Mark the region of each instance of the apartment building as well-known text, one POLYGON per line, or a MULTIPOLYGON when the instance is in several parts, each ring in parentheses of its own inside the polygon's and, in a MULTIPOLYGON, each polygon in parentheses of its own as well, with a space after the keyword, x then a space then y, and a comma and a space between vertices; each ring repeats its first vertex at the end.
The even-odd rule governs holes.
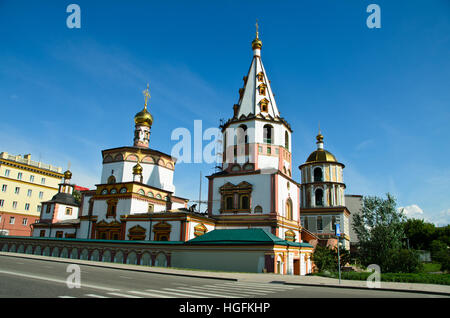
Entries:
POLYGON ((61 181, 63 176, 62 168, 53 166, 45 163, 31 160, 31 154, 22 155, 12 155, 2 151, 0 154, 0 235, 31 236, 32 231, 31 224, 35 223, 39 218, 42 207, 40 202, 51 200, 54 195, 58 192, 58 185, 61 181))

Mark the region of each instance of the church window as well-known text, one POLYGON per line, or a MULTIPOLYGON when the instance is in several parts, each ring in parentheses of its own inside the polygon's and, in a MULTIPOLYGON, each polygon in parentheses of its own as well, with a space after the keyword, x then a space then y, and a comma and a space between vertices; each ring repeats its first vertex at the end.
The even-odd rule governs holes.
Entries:
POLYGON ((128 236, 130 240, 145 240, 146 233, 146 229, 138 225, 135 226, 130 228, 129 231, 128 236))
POLYGON ((126 193, 127 192, 127 188, 125 187, 124 187, 120 189, 120 193, 126 193))
POLYGON ((267 154, 271 155, 269 154, 273 153, 271 151, 272 148, 271 147, 267 147, 267 154))
POLYGON ((247 144, 248 143, 247 126, 245 125, 240 125, 237 130, 238 142, 238 144, 242 144, 243 143, 247 144))
POLYGON ((112 240, 119 240, 120 234, 117 232, 112 232, 110 237, 111 237, 112 240))
POLYGON ((261 113, 262 112, 268 112, 268 105, 269 101, 266 99, 262 99, 264 100, 261 100, 259 104, 260 104, 261 113))
POLYGON ((290 220, 294 219, 293 218, 292 207, 292 201, 289 197, 286 202, 286 218, 290 220))
POLYGON ((322 216, 317 216, 317 231, 319 232, 323 230, 322 216))
POLYGON ((101 194, 104 195, 108 194, 108 190, 107 189, 103 189, 105 190, 102 190, 101 194))
POLYGON ((264 143, 269 144, 273 143, 272 142, 272 133, 273 127, 271 125, 267 124, 263 127, 263 133, 264 143))
POLYGON ((266 94, 266 85, 263 83, 258 86, 259 94, 265 96, 266 94))
POLYGON ((63 231, 56 231, 55 237, 58 238, 63 238, 63 231))
POLYGON ((118 191, 114 188, 112 188, 110 192, 110 194, 116 194, 117 192, 118 191))
POLYGON ((258 81, 262 82, 264 78, 264 76, 263 72, 259 72, 256 76, 257 76, 258 81))
POLYGON ((147 194, 147 196, 153 198, 154 196, 153 192, 149 191, 147 194))
POLYGON ((72 208, 66 208, 65 214, 68 215, 72 215, 72 208))
POLYGON ((154 204, 150 203, 148 205, 148 212, 154 212, 154 204))
POLYGON ((107 212, 106 217, 114 217, 116 216, 118 200, 116 199, 111 199, 107 201, 107 212))
POLYGON ((138 194, 143 195, 145 195, 145 191, 142 189, 141 188, 138 192, 138 194))
POLYGON ((225 198, 225 210, 229 210, 233 209, 233 198, 232 196, 228 196, 226 197, 225 198))
POLYGON ((316 202, 315 201, 316 206, 323 206, 323 190, 321 189, 317 189, 315 192, 315 200, 316 202))
POLYGON ((93 211, 93 207, 94 201, 92 198, 90 200, 89 198, 89 202, 88 215, 92 215, 93 211))
POLYGON ((157 241, 169 241, 171 229, 171 225, 167 223, 163 222, 161 222, 153 226, 154 238, 154 240, 157 241))
POLYGON ((162 199, 162 197, 159 193, 156 195, 156 199, 162 199))
POLYGON ((43 230, 40 230, 40 237, 45 237, 45 232, 47 231, 43 230))
POLYGON ((248 195, 241 195, 240 200, 240 209, 243 210, 248 210, 249 208, 249 199, 248 195))
POLYGON ((112 175, 108 178, 107 182, 108 184, 112 184, 116 183, 116 178, 112 175))
POLYGON ((318 167, 314 169, 314 182, 322 182, 323 180, 323 176, 322 169, 319 167, 318 167))
POLYGON ((263 212, 262 207, 258 205, 258 206, 255 207, 254 210, 255 213, 262 213, 263 212))

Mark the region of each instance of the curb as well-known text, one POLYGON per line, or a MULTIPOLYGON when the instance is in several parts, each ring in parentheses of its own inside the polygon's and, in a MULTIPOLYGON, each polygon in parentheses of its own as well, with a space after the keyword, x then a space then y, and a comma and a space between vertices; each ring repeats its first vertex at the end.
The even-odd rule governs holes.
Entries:
POLYGON ((284 282, 285 285, 296 285, 314 287, 320 287, 337 288, 367 290, 381 291, 402 292, 413 293, 428 294, 450 296, 450 293, 434 291, 418 290, 405 289, 385 288, 371 288, 359 286, 338 285, 322 284, 314 284, 300 283, 296 283, 284 282))
MULTIPOLYGON (((146 269, 132 268, 124 268, 112 266, 111 265, 116 263, 93 264, 89 264, 82 262, 78 262, 81 260, 62 258, 56 257, 42 258, 39 257, 45 257, 47 256, 33 257, 29 257, 21 254, 15 255, 9 255, 1 253, 0 252, 0 256, 12 257, 19 258, 33 259, 43 261, 78 264, 87 266, 105 268, 121 270, 131 271, 156 274, 176 276, 188 277, 208 279, 222 280, 231 281, 238 281, 238 279, 231 278, 206 276, 190 274, 180 273, 173 273, 154 271, 146 269)), ((125 265, 131 265, 129 264, 122 264, 125 265)), ((91 261, 85 261, 88 262, 93 262, 91 261)))

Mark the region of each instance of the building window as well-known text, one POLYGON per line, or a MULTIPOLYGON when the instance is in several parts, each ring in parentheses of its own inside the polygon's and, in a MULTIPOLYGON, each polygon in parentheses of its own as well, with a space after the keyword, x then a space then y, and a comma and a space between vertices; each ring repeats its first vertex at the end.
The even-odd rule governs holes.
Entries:
POLYGON ((258 205, 258 206, 255 207, 254 210, 255 213, 262 213, 263 212, 262 207, 258 205))
POLYGON ((116 183, 116 178, 112 175, 108 178, 107 182, 108 184, 112 184, 116 183))
POLYGON ((170 238, 171 226, 170 224, 163 222, 161 222, 153 226, 154 236, 154 240, 157 241, 169 241, 170 238))
POLYGON ((30 182, 34 182, 34 175, 30 175, 30 182))
POLYGON ((66 208, 65 213, 67 215, 72 215, 72 208, 66 208))
POLYGON ((244 181, 236 185, 232 185, 234 184, 228 182, 220 188, 221 198, 221 211, 226 212, 250 212, 250 205, 251 199, 252 185, 244 181), (232 211, 237 210, 239 211, 232 211))
POLYGON ((51 209, 51 205, 47 204, 49 205, 46 205, 46 213, 50 213, 51 209))
POLYGON ((45 232, 47 231, 43 230, 40 230, 40 237, 45 237, 45 232))
POLYGON ((268 107, 269 101, 265 98, 259 102, 260 106, 261 112, 268 112, 268 107))
POLYGON ((15 222, 15 217, 10 217, 9 224, 14 224, 15 222))
POLYGON ((320 232, 323 230, 322 216, 317 216, 317 231, 320 232))
POLYGON ((286 218, 290 220, 294 219, 293 218, 292 209, 292 201, 289 197, 286 202, 286 218))
POLYGON ((315 201, 316 206, 323 206, 323 190, 321 189, 317 189, 315 192, 315 200, 316 202, 315 201))
POLYGON ((15 209, 17 208, 17 201, 13 201, 13 205, 12 203, 13 209, 15 209))
POLYGON ((263 72, 259 72, 256 76, 257 76, 258 81, 262 82, 264 78, 264 73, 263 72))
POLYGON ((29 211, 30 205, 31 204, 27 203, 25 205, 25 210, 28 211, 29 211))
POLYGON ((322 182, 323 180, 323 176, 322 169, 318 167, 314 169, 314 182, 322 182))
POLYGON ((46 182, 45 178, 41 178, 41 184, 45 184, 45 180, 46 182))
POLYGON ((247 126, 245 125, 240 125, 237 130, 238 141, 237 144, 241 144, 243 143, 247 144, 248 142, 247 126))
POLYGON ((154 212, 154 204, 150 203, 148 205, 148 212, 154 212))
POLYGON ((0 200, 0 207, 3 207, 4 205, 4 200, 2 200, 4 199, 0 200))
POLYGON ((26 226, 27 224, 27 218, 23 218, 22 221, 22 225, 26 226))
POLYGON ((117 199, 111 199, 107 201, 107 217, 114 217, 116 216, 116 212, 118 201, 117 199))
POLYGON ((58 238, 63 238, 63 233, 65 232, 61 231, 56 231, 55 237, 58 238))
POLYGON ((37 205, 37 212, 41 212, 42 206, 41 205, 37 205))
POLYGON ((264 143, 269 144, 273 143, 272 142, 272 133, 273 127, 270 125, 266 124, 263 128, 263 133, 264 143))
POLYGON ((156 195, 156 199, 162 199, 162 197, 159 193, 156 195))
POLYGON ((30 197, 31 197, 32 193, 32 191, 30 188, 27 192, 27 196, 30 197))
POLYGON ((230 210, 233 209, 234 205, 233 207, 233 198, 232 196, 229 196, 225 197, 225 208, 226 210, 230 210))
POLYGON ((7 169, 5 171, 5 176, 8 177, 9 177, 10 173, 10 171, 11 170, 7 169))
POLYGON ((336 229, 336 216, 332 216, 331 221, 332 231, 334 232, 336 229))
POLYGON ((2 192, 6 192, 7 188, 7 185, 2 185, 2 192))
POLYGON ((285 131, 285 148, 288 149, 289 149, 289 135, 287 131, 285 131))
POLYGON ((41 190, 39 193, 39 199, 42 199, 43 197, 43 193, 41 190))
POLYGON ((145 240, 146 234, 146 229, 138 225, 135 226, 129 229, 129 233, 128 236, 130 240, 145 240))
POLYGON ((15 194, 19 194, 20 192, 20 187, 16 187, 15 190, 15 194))
POLYGON ((241 195, 240 198, 240 209, 243 210, 248 210, 249 208, 249 196, 247 195, 241 195))
POLYGON ((19 172, 17 178, 18 180, 22 180, 22 174, 23 173, 19 172))

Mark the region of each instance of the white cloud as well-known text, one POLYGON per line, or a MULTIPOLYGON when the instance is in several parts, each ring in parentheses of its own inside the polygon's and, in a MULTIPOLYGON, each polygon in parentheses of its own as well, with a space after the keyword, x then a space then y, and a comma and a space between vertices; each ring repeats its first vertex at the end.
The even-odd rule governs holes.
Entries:
POLYGON ((424 221, 435 224, 437 226, 445 226, 450 224, 450 209, 443 210, 437 213, 425 212, 417 204, 413 204, 405 207, 399 207, 398 209, 400 212, 403 208, 403 212, 407 218, 423 219, 424 221))

